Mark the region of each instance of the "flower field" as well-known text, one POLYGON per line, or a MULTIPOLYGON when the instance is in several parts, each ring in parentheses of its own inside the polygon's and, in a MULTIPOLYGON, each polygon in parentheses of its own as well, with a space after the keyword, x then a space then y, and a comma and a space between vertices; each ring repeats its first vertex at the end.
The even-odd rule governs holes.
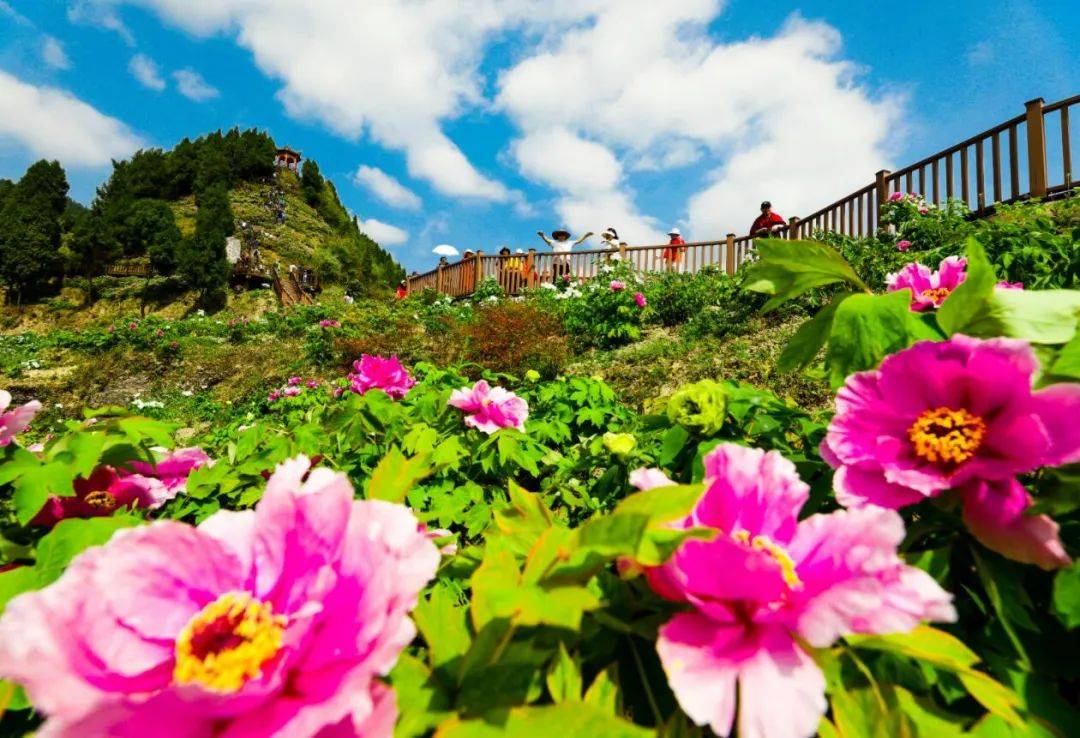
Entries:
POLYGON ((162 373, 212 350, 252 354, 286 344, 291 363, 263 371, 242 399, 214 405, 199 436, 176 440, 189 398, 93 408, 62 419, 54 405, 0 391, 0 735, 85 736, 468 738, 560 736, 802 738, 1080 735, 1080 567, 1080 295, 1064 230, 1007 212, 986 228, 903 195, 888 206, 895 232, 864 240, 759 241, 756 260, 736 276, 637 275, 616 264, 589 281, 564 280, 513 302, 484 284, 469 306, 424 294, 390 307, 315 307, 286 315, 139 319, 4 339, 20 352, 10 367, 61 356, 154 355, 162 373), (688 342, 735 331, 779 316, 795 325, 769 367, 770 388, 718 375, 683 383, 645 403, 630 403, 604 377, 569 370, 570 355, 608 362, 655 331, 684 330, 688 342), (785 394, 781 373, 799 374, 823 400, 805 407, 785 394))

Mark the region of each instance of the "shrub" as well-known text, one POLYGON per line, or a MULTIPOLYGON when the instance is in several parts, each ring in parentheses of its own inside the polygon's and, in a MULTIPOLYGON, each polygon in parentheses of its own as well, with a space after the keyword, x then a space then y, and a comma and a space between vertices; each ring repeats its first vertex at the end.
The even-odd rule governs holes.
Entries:
POLYGON ((702 270, 696 274, 686 274, 674 272, 665 272, 648 279, 644 291, 648 301, 647 320, 666 326, 672 326, 684 323, 690 320, 707 306, 716 304, 721 292, 727 288, 730 278, 717 269, 711 267, 702 270))
POLYGON ((546 376, 552 376, 559 372, 569 358, 568 342, 560 318, 554 314, 527 303, 504 301, 475 308, 472 319, 456 327, 464 341, 466 358, 494 371, 523 375, 527 370, 534 370, 546 376))
POLYGON ((640 337, 643 308, 636 303, 635 294, 641 290, 642 279, 627 266, 621 264, 607 269, 602 269, 600 274, 584 283, 580 289, 581 295, 566 300, 565 325, 567 332, 578 345, 604 348, 611 348, 626 344, 640 337))

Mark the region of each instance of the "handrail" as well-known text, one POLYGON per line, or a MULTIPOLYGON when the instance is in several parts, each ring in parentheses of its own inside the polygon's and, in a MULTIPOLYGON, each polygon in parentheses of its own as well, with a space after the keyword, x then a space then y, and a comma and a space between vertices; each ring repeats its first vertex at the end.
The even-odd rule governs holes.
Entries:
MULTIPOLYGON (((872 182, 801 219, 792 216, 790 223, 776 230, 773 237, 796 238, 814 231, 831 231, 854 236, 868 236, 879 230, 882 209, 893 192, 913 189, 917 175, 919 188, 927 201, 938 206, 958 195, 975 217, 987 216, 995 203, 1062 195, 1076 186, 1072 176, 1070 107, 1080 104, 1080 94, 1046 105, 1040 97, 1025 103, 1025 112, 895 171, 881 170, 872 182), (1060 141, 1048 144, 1046 118, 1055 114, 1059 117, 1060 141), (1003 157, 1002 142, 1008 147, 1003 157), (1054 167, 1047 162, 1052 155, 1054 167)), ((594 271, 589 257, 630 260, 638 271, 673 270, 694 272, 707 266, 721 267, 733 274, 740 264, 752 257, 753 237, 728 235, 725 239, 691 242, 676 247, 689 257, 684 263, 672 255, 670 244, 621 247, 618 251, 607 249, 586 249, 560 253, 530 249, 527 254, 489 255, 481 253, 407 278, 408 291, 431 288, 454 297, 471 294, 480 279, 493 276, 503 278, 505 271, 499 259, 525 260, 530 266, 529 276, 523 268, 520 277, 506 281, 513 292, 535 286, 538 278, 552 279, 574 273, 581 277, 594 271)))

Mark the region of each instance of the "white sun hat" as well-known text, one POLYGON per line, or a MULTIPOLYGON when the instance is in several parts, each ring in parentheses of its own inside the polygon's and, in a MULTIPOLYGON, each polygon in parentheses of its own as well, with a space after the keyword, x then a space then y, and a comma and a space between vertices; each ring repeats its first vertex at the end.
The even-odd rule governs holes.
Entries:
POLYGON ((437 255, 449 257, 458 256, 459 252, 456 248, 448 244, 439 244, 432 251, 437 255))
POLYGON ((681 233, 680 229, 676 227, 674 227, 668 231, 667 235, 679 236, 681 233))

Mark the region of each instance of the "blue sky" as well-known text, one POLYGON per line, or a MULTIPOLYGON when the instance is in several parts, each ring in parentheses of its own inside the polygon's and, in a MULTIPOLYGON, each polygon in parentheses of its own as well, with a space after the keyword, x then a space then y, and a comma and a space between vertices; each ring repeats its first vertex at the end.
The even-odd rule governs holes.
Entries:
POLYGON ((1023 101, 1039 95, 1051 101, 1079 92, 1080 24, 1074 3, 1063 0, 886 4, 859 2, 773 2, 682 0, 658 3, 641 0, 427 0, 362 3, 340 0, 0 0, 0 177, 16 177, 37 157, 59 158, 68 170, 73 196, 87 203, 108 171, 107 161, 141 146, 162 146, 218 128, 257 126, 318 161, 352 211, 409 269, 428 267, 435 244, 480 248, 539 246, 535 232, 566 223, 576 232, 616 226, 630 243, 650 242, 675 224, 694 239, 744 231, 759 200, 768 197, 784 215, 806 213, 869 181, 882 165, 903 165, 1021 112, 1023 101))

